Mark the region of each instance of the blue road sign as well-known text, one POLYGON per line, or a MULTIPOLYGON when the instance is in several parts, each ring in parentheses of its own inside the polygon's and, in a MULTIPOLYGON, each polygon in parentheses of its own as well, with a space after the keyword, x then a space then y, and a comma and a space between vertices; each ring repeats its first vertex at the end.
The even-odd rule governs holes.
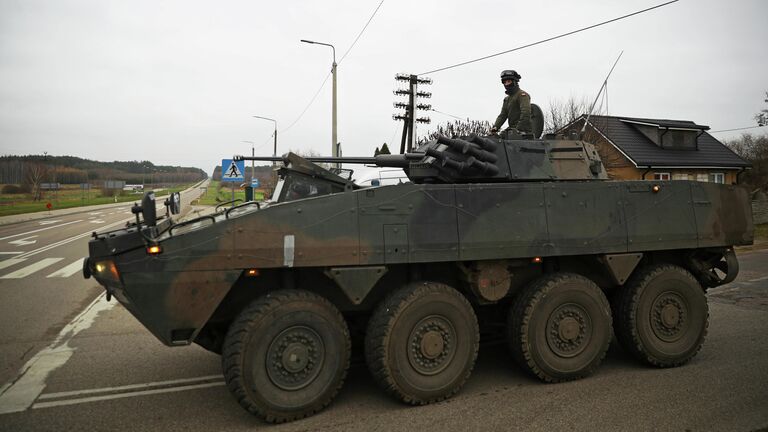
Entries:
POLYGON ((253 179, 252 177, 251 185, 252 187, 257 188, 260 186, 260 182, 259 179, 254 177, 253 179))
POLYGON ((243 160, 237 161, 230 159, 222 159, 222 181, 227 182, 240 182, 244 180, 245 163, 243 160))

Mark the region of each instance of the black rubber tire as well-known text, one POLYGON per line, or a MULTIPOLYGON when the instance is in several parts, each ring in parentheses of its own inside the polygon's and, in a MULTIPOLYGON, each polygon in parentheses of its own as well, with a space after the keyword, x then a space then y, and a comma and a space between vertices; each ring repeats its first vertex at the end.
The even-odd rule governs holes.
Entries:
POLYGON ((443 400, 457 393, 469 377, 476 361, 479 345, 479 328, 473 308, 463 295, 447 285, 433 282, 421 282, 408 285, 392 293, 380 303, 370 318, 365 339, 365 352, 367 365, 374 378, 386 392, 406 403, 414 405, 423 405, 443 400))
POLYGON ((659 367, 675 367, 687 362, 697 354, 703 344, 707 332, 709 312, 705 293, 701 286, 691 273, 681 267, 667 264, 660 264, 638 269, 625 286, 619 288, 612 300, 613 306, 615 332, 622 347, 643 363, 659 367))
POLYGON ((524 369, 536 377, 546 382, 560 382, 582 378, 593 373, 604 359, 612 337, 610 304, 602 291, 593 281, 580 275, 567 273, 557 273, 539 278, 526 287, 513 301, 508 318, 508 338, 510 350, 515 361, 524 369))
POLYGON ((312 293, 299 290, 283 290, 268 294, 255 300, 239 314, 230 327, 224 342, 222 361, 224 374, 228 388, 243 408, 269 422, 278 423, 306 417, 322 409, 330 403, 342 386, 349 366, 351 345, 348 327, 342 315, 329 301, 312 293))

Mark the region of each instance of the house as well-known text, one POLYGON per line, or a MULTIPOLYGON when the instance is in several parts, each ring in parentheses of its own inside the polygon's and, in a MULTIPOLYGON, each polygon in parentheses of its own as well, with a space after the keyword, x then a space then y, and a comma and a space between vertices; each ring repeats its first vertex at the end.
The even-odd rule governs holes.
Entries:
MULTIPOLYGON (((591 115, 583 138, 587 141, 596 144, 609 177, 613 179, 628 180, 636 179, 653 180, 692 180, 731 184, 738 183, 738 174, 751 167, 749 163, 742 159, 726 146, 706 132, 710 128, 690 121, 591 115)), ((581 131, 587 116, 582 116, 562 129, 558 133, 568 134, 581 131)))

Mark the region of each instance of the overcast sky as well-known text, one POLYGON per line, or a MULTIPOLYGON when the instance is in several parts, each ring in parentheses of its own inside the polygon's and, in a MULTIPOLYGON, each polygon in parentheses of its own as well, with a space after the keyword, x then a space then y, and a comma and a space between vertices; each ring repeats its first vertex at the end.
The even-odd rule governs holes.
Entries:
MULTIPOLYGON (((216 1, 0 0, 0 154, 37 154, 70 155, 97 160, 149 160, 156 164, 195 166, 210 172, 222 159, 237 154, 250 154, 252 140, 259 155, 272 155, 272 122, 251 118, 254 114, 278 120, 278 154, 291 150, 331 154, 331 88, 330 79, 301 119, 295 122, 330 71, 333 56, 329 47, 299 43, 304 38, 335 44, 337 60, 344 55, 381 0, 329 1, 216 1)), ((498 78, 501 69, 513 68, 522 75, 521 85, 541 107, 571 97, 592 99, 619 52, 625 51, 608 84, 609 115, 691 120, 718 130, 755 125, 753 115, 764 107, 768 80, 768 0, 683 0, 665 7, 552 42, 430 75, 433 80, 431 104, 439 111, 474 120, 495 120, 504 94, 498 78)), ((512 48, 656 5, 663 0, 508 1, 385 0, 364 34, 338 67, 338 134, 345 156, 368 156, 385 141, 398 150, 402 124, 392 120, 396 73, 420 73, 512 48)), ((449 117, 431 112, 433 124, 453 120, 449 117)), ((713 134, 722 140, 738 136, 741 132, 713 134)), ((766 128, 747 131, 764 134, 766 128)))

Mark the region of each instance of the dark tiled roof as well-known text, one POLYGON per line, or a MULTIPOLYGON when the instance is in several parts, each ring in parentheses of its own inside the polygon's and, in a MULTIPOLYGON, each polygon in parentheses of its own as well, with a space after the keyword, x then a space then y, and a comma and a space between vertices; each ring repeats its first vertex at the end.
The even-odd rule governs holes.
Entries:
MULTIPOLYGON (((751 165, 742 159, 723 144, 709 134, 703 131, 706 126, 701 126, 689 121, 632 118, 628 117, 596 116, 592 115, 588 122, 596 128, 605 136, 638 166, 667 166, 716 167, 735 168, 748 167, 751 165), (665 127, 674 127, 698 129, 702 129, 702 133, 698 138, 698 150, 683 150, 664 148, 660 148, 629 123, 621 119, 658 125, 665 127)), ((579 119, 574 123, 582 123, 583 119, 579 119)))
POLYGON ((621 117, 620 120, 631 123, 633 122, 654 125, 663 128, 669 127, 670 128, 678 128, 693 129, 708 130, 710 126, 698 125, 691 121, 686 121, 663 119, 651 119, 639 118, 621 117))

